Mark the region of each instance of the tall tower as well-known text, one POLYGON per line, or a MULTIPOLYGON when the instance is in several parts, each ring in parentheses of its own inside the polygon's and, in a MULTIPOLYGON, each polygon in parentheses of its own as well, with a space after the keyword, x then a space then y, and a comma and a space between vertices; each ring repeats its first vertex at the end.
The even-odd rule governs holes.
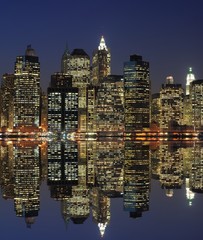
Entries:
POLYGON ((149 128, 150 120, 150 94, 151 90, 150 89, 149 64, 148 62, 142 60, 142 56, 134 55, 130 55, 130 61, 124 63, 124 95, 125 117, 125 132, 141 131, 149 128))
POLYGON ((14 127, 27 126, 39 127, 40 117, 40 65, 39 60, 36 54, 34 49, 31 48, 31 45, 28 45, 24 56, 19 56, 16 58, 15 67, 14 96, 14 127))
POLYGON ((186 96, 189 95, 190 95, 190 87, 191 81, 192 83, 195 79, 195 76, 192 71, 192 69, 190 66, 189 71, 186 78, 186 96))
POLYGON ((78 107, 78 111, 79 131, 82 132, 86 132, 86 127, 87 123, 86 118, 86 110, 87 106, 86 89, 90 82, 90 58, 86 52, 82 49, 74 49, 72 53, 71 52, 70 67, 70 73, 73 77, 72 82, 73 87, 77 87, 79 90, 78 107))
POLYGON ((66 43, 66 47, 64 52, 62 56, 61 63, 61 72, 66 74, 70 74, 70 60, 71 56, 67 45, 66 43))
POLYGON ((2 100, 2 109, 1 107, 2 116, 0 126, 3 127, 13 128, 13 104, 14 86, 14 74, 4 74, 2 78, 2 82, 1 87, 2 92, 1 96, 2 100))
POLYGON ((48 130, 54 132, 59 133, 64 131, 67 132, 76 132, 78 129, 78 88, 73 88, 72 85, 72 76, 62 73, 56 73, 51 76, 51 83, 49 88, 48 89, 48 130))
POLYGON ((106 77, 102 80, 101 79, 100 85, 97 90, 97 95, 95 111, 96 125, 97 132, 103 135, 109 134, 114 135, 112 134, 118 135, 124 132, 124 117, 123 98, 124 100, 123 94, 124 96, 123 89, 123 83, 122 76, 118 75, 108 75, 110 76, 106 77))
POLYGON ((191 83, 191 88, 190 99, 192 107, 192 125, 193 125, 195 129, 202 128, 203 124, 203 104, 202 100, 203 96, 203 79, 198 79, 200 80, 196 80, 191 83))
POLYGON ((94 85, 97 85, 103 78, 108 76, 111 72, 111 65, 110 67, 111 61, 111 56, 109 48, 107 48, 104 37, 102 35, 98 48, 93 52, 92 67, 92 80, 94 85))

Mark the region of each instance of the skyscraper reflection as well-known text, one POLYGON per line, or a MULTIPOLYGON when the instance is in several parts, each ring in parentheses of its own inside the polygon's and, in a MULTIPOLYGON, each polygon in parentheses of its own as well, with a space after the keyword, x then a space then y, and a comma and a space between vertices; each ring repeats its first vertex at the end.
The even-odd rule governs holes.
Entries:
POLYGON ((130 217, 134 218, 141 217, 143 211, 149 211, 149 203, 150 181, 150 164, 149 145, 141 143, 131 142, 125 141, 125 151, 124 174, 124 194, 123 198, 124 206, 124 210, 130 212, 130 217))
POLYGON ((11 142, 7 141, 1 142, 0 149, 0 181, 2 196, 5 199, 13 199, 16 216, 24 217, 27 226, 31 227, 39 213, 40 207, 40 185, 42 181, 46 181, 49 188, 51 199, 60 203, 62 217, 66 225, 70 222, 74 224, 83 224, 91 215, 94 224, 98 229, 102 238, 111 224, 111 212, 112 198, 123 198, 123 210, 129 213, 130 218, 142 217, 143 212, 149 211, 150 205, 151 177, 156 181, 160 181, 160 186, 168 197, 173 197, 175 190, 179 191, 180 188, 185 188, 185 195, 189 206, 193 206, 197 194, 203 193, 203 176, 202 163, 203 145, 199 142, 186 142, 182 143, 173 141, 163 142, 147 142, 119 141, 114 140, 108 141, 105 137, 102 141, 65 141, 37 142, 27 141, 11 142))
POLYGON ((26 143, 22 143, 14 146, 13 150, 14 162, 14 203, 16 214, 16 216, 24 217, 28 227, 30 227, 34 223, 35 219, 38 215, 40 201, 39 196, 40 198, 39 186, 40 182, 39 165, 39 147, 37 146, 30 145, 26 143))

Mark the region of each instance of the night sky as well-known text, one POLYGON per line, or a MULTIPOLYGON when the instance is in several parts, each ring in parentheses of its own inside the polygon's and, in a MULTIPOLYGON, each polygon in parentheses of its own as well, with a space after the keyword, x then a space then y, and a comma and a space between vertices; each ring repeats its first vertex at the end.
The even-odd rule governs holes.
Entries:
POLYGON ((104 35, 107 46, 111 48, 112 62, 112 74, 123 74, 123 62, 128 61, 131 54, 138 54, 143 56, 143 59, 150 62, 150 68, 152 87, 153 92, 159 91, 161 84, 165 82, 166 76, 170 75, 174 76, 175 83, 182 83, 185 87, 185 79, 189 67, 193 67, 193 70, 197 79, 203 79, 203 0, 173 0, 169 1, 157 0, 144 0, 142 1, 130 0, 121 1, 117 0, 105 0, 101 1, 97 0, 59 0, 55 1, 45 0, 37 0, 33 1, 27 0, 1 0, 0 9, 0 75, 7 72, 10 73, 14 72, 14 63, 17 55, 24 55, 27 45, 31 44, 39 57, 41 65, 41 85, 45 91, 50 81, 50 75, 57 71, 60 71, 60 66, 61 58, 67 41, 71 52, 74 48, 83 48, 92 58, 92 52, 98 46, 101 35, 104 35))

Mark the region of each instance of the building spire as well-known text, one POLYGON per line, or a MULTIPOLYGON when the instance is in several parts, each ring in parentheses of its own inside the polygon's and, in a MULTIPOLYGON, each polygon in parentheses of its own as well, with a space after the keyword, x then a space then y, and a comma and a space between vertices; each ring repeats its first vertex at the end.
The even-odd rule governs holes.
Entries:
POLYGON ((106 230, 107 223, 98 223, 99 230, 100 232, 100 236, 103 237, 105 233, 105 228, 106 230))
POLYGON ((190 67, 186 78, 186 95, 189 95, 190 93, 190 87, 191 81, 192 83, 195 79, 195 76, 192 70, 192 67, 190 67))
POLYGON ((98 45, 98 50, 106 50, 107 52, 108 49, 106 45, 104 37, 102 35, 100 42, 99 47, 98 45))

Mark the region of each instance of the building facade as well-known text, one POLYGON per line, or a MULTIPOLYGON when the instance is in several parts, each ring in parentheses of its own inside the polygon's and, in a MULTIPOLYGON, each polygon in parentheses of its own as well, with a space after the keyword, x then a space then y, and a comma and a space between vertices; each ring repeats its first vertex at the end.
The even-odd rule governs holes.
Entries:
POLYGON ((39 59, 34 51, 31 47, 31 45, 28 45, 24 56, 17 56, 15 64, 15 70, 14 93, 14 127, 22 127, 26 126, 39 127, 40 119, 40 66, 39 59))
POLYGON ((172 76, 168 76, 166 80, 166 84, 165 85, 163 84, 161 89, 160 92, 160 128, 163 130, 167 130, 175 125, 181 125, 183 121, 183 107, 184 91, 181 85, 182 84, 174 84, 174 81, 172 76))
POLYGON ((1 127, 4 127, 12 129, 13 127, 13 107, 14 87, 14 74, 4 74, 2 78, 1 91, 2 89, 1 99, 2 97, 1 114, 1 127))
POLYGON ((112 134, 124 133, 124 94, 122 76, 118 75, 109 75, 108 77, 104 78, 101 81, 97 91, 96 100, 95 117, 97 133, 98 132, 102 134, 105 134, 105 132, 111 135, 112 134))
POLYGON ((150 99, 151 87, 149 75, 149 63, 142 60, 142 56, 132 55, 130 57, 130 61, 124 63, 124 98, 125 120, 125 132, 141 131, 149 129, 150 121, 150 99))
POLYGON ((48 89, 48 131, 59 133, 64 132, 64 131, 69 133, 76 132, 78 129, 78 88, 75 88, 71 87, 72 83, 72 77, 69 75, 61 73, 55 73, 51 78, 51 83, 49 88, 48 89))
POLYGON ((194 129, 198 129, 202 128, 203 124, 203 80, 196 80, 191 83, 191 90, 190 99, 192 106, 192 124, 194 127, 194 129))

